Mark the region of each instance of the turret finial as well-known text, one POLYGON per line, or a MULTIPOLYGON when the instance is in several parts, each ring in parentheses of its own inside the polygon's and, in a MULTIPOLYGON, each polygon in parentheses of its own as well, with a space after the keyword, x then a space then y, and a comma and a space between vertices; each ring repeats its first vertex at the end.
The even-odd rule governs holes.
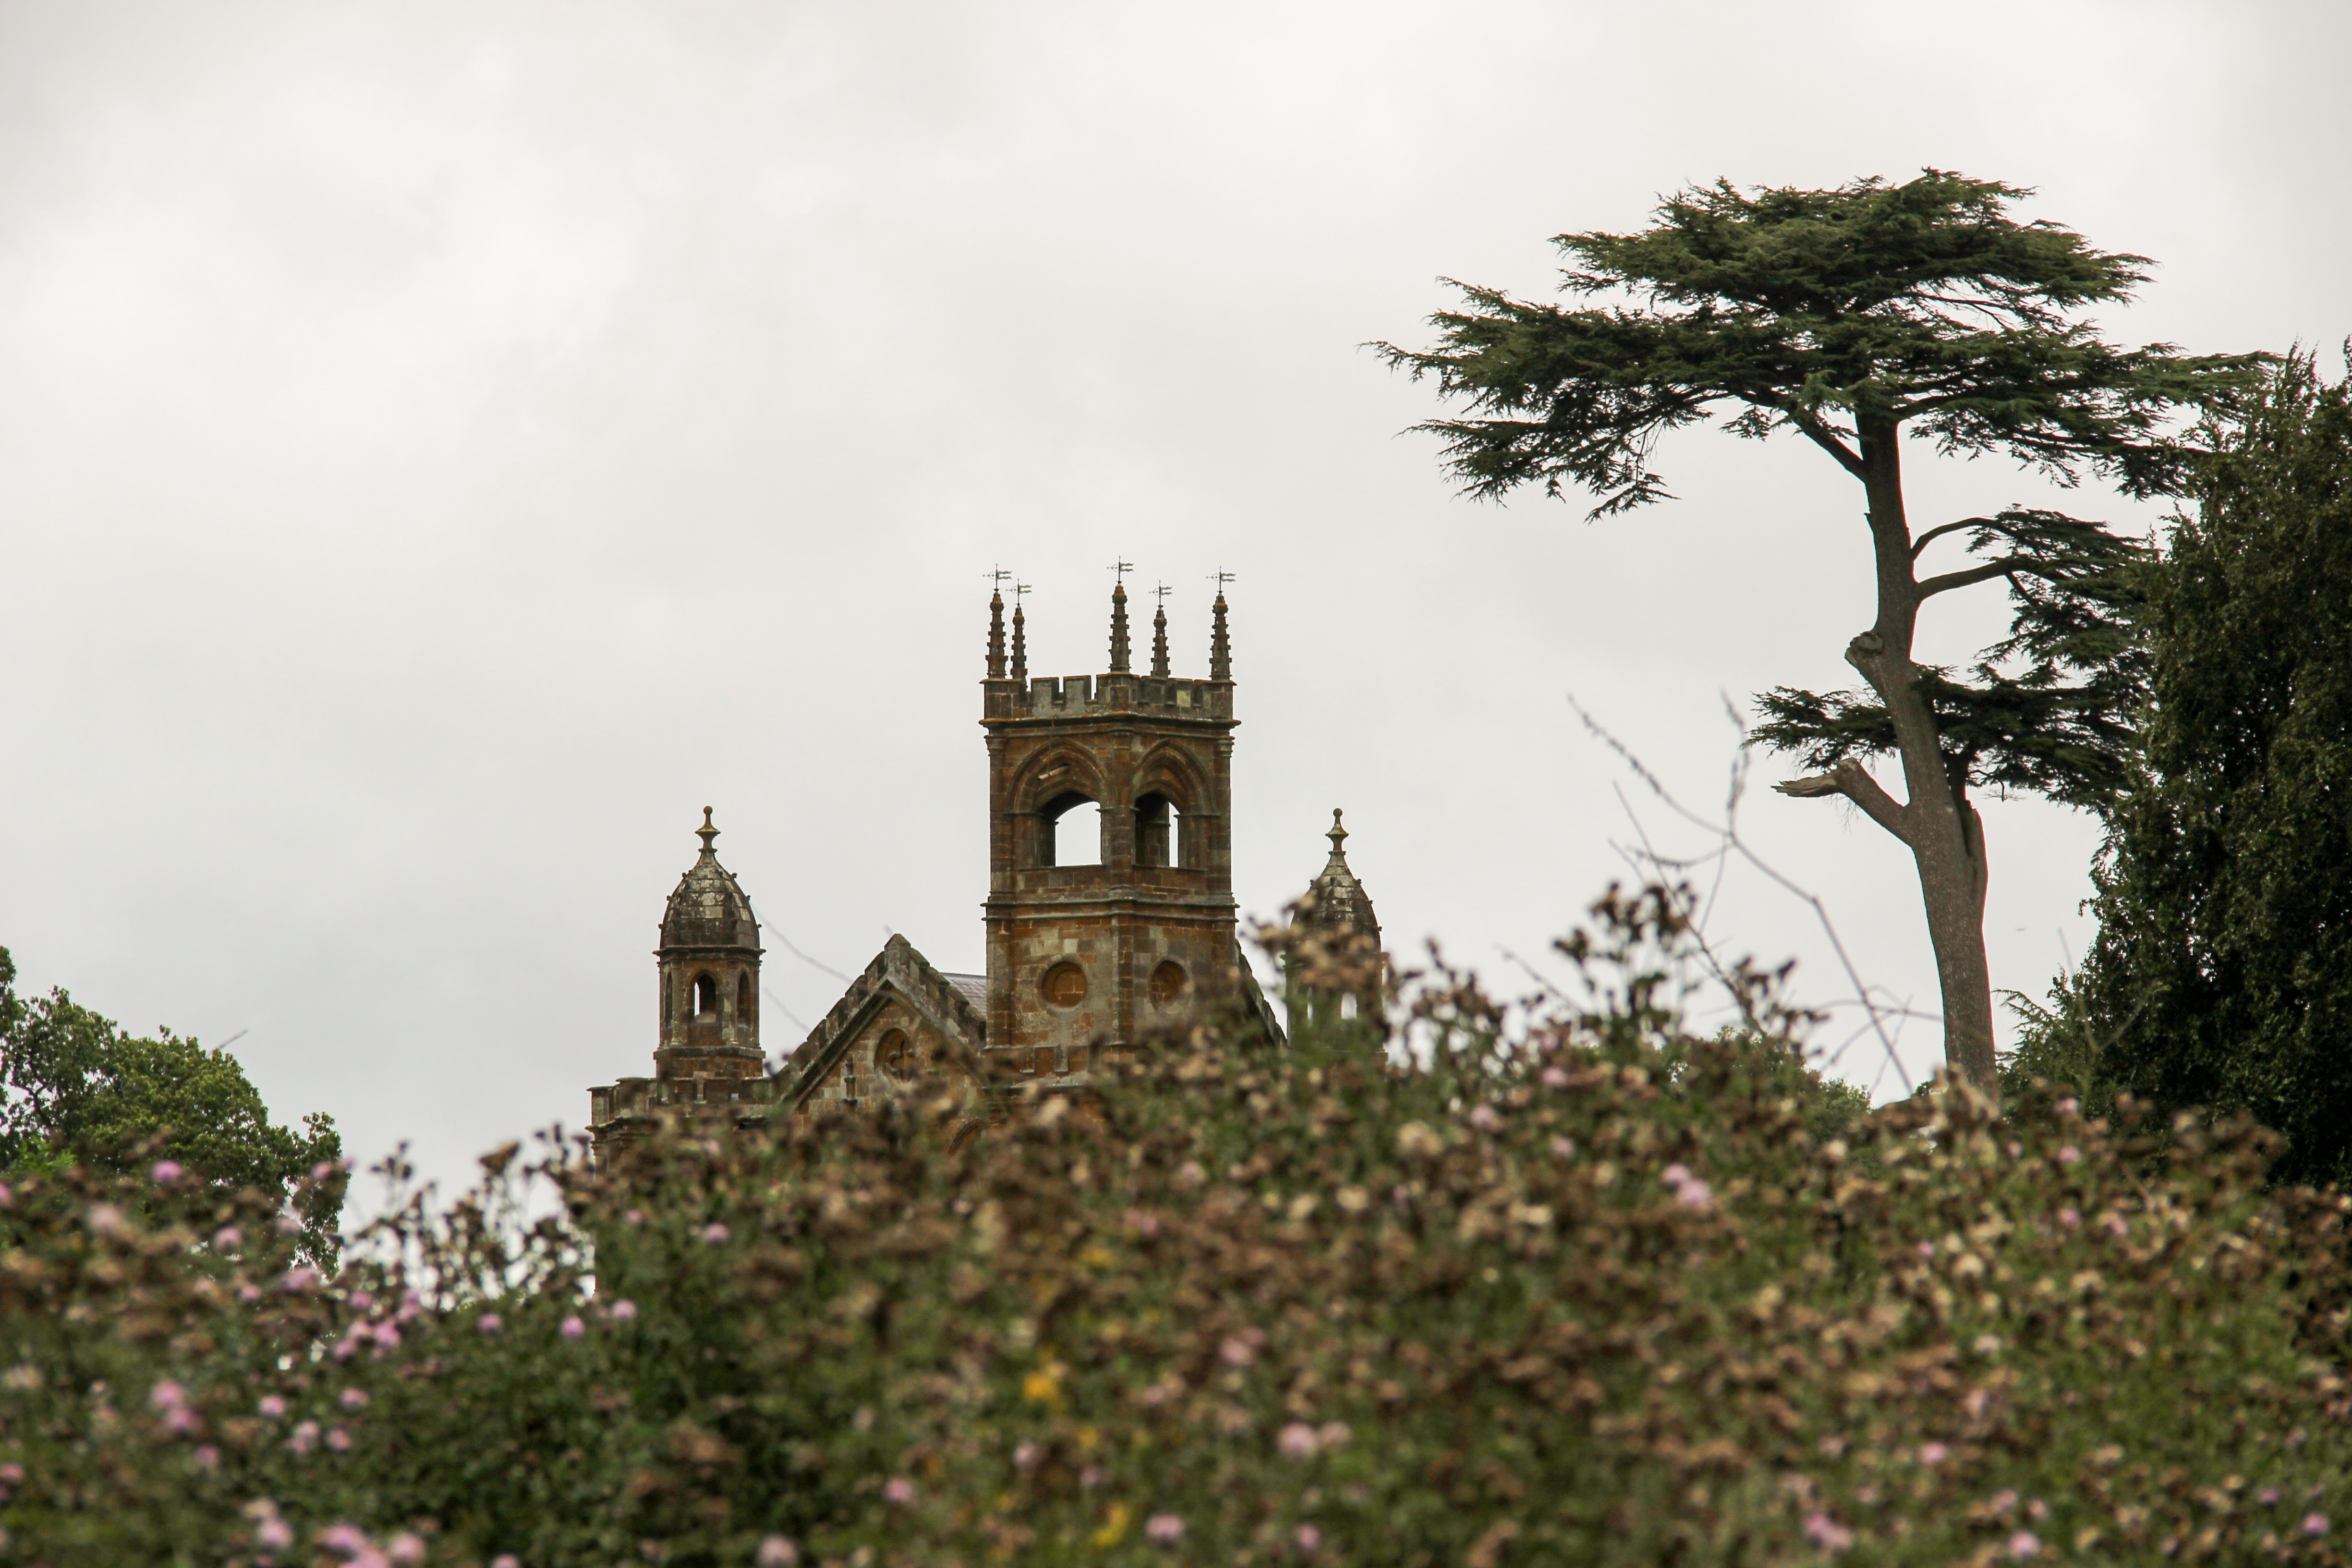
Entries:
POLYGON ((1209 677, 1213 680, 1229 680, 1231 677, 1231 657, 1227 621, 1227 603, 1223 590, 1223 584, 1233 580, 1233 574, 1221 570, 1211 576, 1220 586, 1213 609, 1213 632, 1209 677))
POLYGON ((996 585, 992 591, 990 605, 991 615, 987 655, 987 678, 992 679, 1003 679, 1005 672, 1003 610, 1001 584, 1012 574, 997 568, 991 575, 996 585))
POLYGON ((1115 586, 1112 601, 1112 616, 1109 670, 1116 672, 1125 672, 1130 669, 1129 626, 1126 595, 1122 581, 1115 586))
POLYGON ((706 856, 714 855, 713 841, 720 833, 712 823, 712 808, 707 805, 703 808, 704 816, 704 825, 695 832, 702 841, 702 853, 706 856))
POLYGON ((1165 598, 1170 590, 1167 584, 1161 584, 1154 590, 1160 601, 1155 612, 1152 673, 1154 677, 1166 678, 1171 674, 1171 668, 1166 630, 1165 598))
POLYGON ((1335 858, 1343 855, 1342 844, 1349 835, 1343 826, 1341 808, 1333 808, 1333 825, 1326 836, 1331 842, 1335 858))

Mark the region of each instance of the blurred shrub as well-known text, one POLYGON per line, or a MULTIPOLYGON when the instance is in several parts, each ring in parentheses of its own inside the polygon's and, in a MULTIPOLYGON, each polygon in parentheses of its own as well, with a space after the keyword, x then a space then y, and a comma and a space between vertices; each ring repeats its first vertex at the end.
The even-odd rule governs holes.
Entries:
POLYGON ((772 1139, 669 1133, 627 1173, 587 1171, 559 1144, 489 1156, 481 1189, 443 1211, 413 1195, 354 1243, 331 1282, 299 1266, 269 1200, 77 1171, 24 1181, 0 1209, 0 1512, 13 1561, 78 1563, 2005 1563, 2042 1559, 2340 1562, 2347 1440, 2341 1199, 2261 1185, 2262 1134, 2184 1128, 2152 1177, 2133 1140, 2063 1101, 1991 1108, 1962 1086, 1865 1115, 1803 1068, 1759 984, 1737 982, 1748 1027, 1697 1040, 1675 1025, 1670 901, 1611 900, 1570 953, 1591 981, 1585 999, 1528 1019, 1441 972, 1413 1003, 1423 1064, 1391 1067, 1353 1036, 1246 1054, 1203 1037, 1146 1051, 1092 1102, 1017 1100, 982 1139, 950 1149, 960 1100, 919 1090, 876 1110, 789 1122, 772 1139))

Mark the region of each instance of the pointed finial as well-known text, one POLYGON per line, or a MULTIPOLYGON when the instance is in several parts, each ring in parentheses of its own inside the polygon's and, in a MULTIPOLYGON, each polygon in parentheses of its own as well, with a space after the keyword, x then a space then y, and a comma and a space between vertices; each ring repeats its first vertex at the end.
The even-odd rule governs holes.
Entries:
MULTIPOLYGON (((1115 586, 1112 601, 1112 616, 1109 670, 1116 672, 1129 670, 1129 646, 1127 600, 1122 579, 1115 586)), ((1121 562, 1120 566, 1124 568, 1130 564, 1121 562)))
POLYGON ((992 591, 990 605, 991 614, 986 670, 988 679, 1003 679, 1005 673, 1003 609, 1001 584, 1012 574, 999 569, 991 574, 997 586, 992 591))
POLYGON ((1165 678, 1171 673, 1164 601, 1170 588, 1162 583, 1155 591, 1160 602, 1155 611, 1153 649, 1152 676, 1165 678))
POLYGON ((712 807, 706 805, 704 809, 704 822, 702 826, 695 831, 702 842, 702 855, 713 856, 713 840, 720 834, 712 822, 712 807))
POLYGON ((1342 844, 1349 835, 1343 826, 1341 808, 1333 808, 1333 825, 1326 836, 1331 841, 1335 857, 1343 854, 1342 844))
POLYGON ((1227 625, 1227 603, 1223 590, 1224 584, 1234 580, 1232 574, 1221 570, 1212 574, 1211 580, 1218 584, 1219 589, 1213 608, 1213 632, 1209 677, 1213 680, 1229 680, 1231 677, 1230 644, 1227 625))
POLYGON ((1024 619, 1022 601, 1030 586, 1016 582, 1014 585, 1015 602, 1013 616, 1010 676, 1016 681, 1027 680, 1024 619))

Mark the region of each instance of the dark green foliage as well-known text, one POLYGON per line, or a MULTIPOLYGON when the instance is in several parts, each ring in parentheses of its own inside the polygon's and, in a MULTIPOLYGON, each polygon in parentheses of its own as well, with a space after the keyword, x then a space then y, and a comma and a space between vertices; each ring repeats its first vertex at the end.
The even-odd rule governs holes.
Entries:
MULTIPOLYGON (((2035 794, 2074 806, 2105 811, 2129 780, 2136 753, 2135 721, 2146 700, 2146 658, 2132 623, 2152 549, 2093 524, 2039 509, 2015 509, 1966 524, 1969 550, 2004 566, 2013 613, 2010 636, 1983 651, 1970 682, 1954 681, 1946 668, 1926 667, 1917 682, 1941 734, 1948 767, 1965 785, 2035 794)), ((1845 759, 1893 754, 1898 746, 1887 709, 1867 691, 1809 692, 1782 686, 1758 698, 1765 718, 1752 732, 1767 747, 1798 754, 1807 766, 1828 770, 1845 759)))
POLYGON ((1414 1001, 1429 1062, 1392 1068, 1344 1038, 1271 1051, 1199 1036, 1112 1069, 1098 1104, 1024 1094, 973 1144, 952 1138, 968 1102, 934 1086, 753 1138, 673 1128, 625 1174, 493 1154, 482 1189, 444 1212, 411 1202, 361 1240, 333 1281, 299 1268, 260 1207, 78 1170, 0 1194, 0 1468, 8 1545, 55 1568, 240 1561, 573 1565, 896 1564, 1677 1564, 2343 1562, 2352 1435, 2344 1379, 2343 1203, 2260 1186, 2260 1134, 2186 1132, 2154 1173, 2125 1135, 2029 1096, 2001 1118, 1965 1086, 1865 1116, 1804 1068, 1759 987, 1736 977, 1735 1002, 1765 1026, 1702 1041, 1675 1031, 1666 977, 1690 965, 1668 897, 1605 902, 1601 933, 1570 949, 1588 968, 1590 1003, 1517 1021, 1455 975, 1414 1001))
POLYGON ((321 1261, 331 1260, 342 1189, 341 1141, 330 1117, 313 1112, 299 1131, 272 1124, 268 1108, 233 1056, 163 1029, 153 1038, 132 1037, 111 1021, 75 1003, 62 988, 28 1001, 16 996, 14 959, 0 947, 0 1064, 7 1096, 0 1105, 0 1170, 54 1170, 79 1161, 105 1169, 143 1173, 159 1159, 177 1162, 195 1178, 229 1191, 247 1187, 283 1201, 299 1186, 306 1247, 321 1261), (307 1179, 321 1164, 331 1168, 316 1182, 307 1179))
POLYGON ((1949 454, 2005 453, 2070 481, 2087 466, 2135 494, 2168 493, 2179 484, 2183 453, 2162 436, 2175 407, 2225 395, 2243 379, 2244 356, 2180 356, 2170 344, 2117 349, 2067 312, 2125 298, 2145 277, 2146 258, 2094 251, 2077 234, 2044 222, 2019 225, 2005 209, 2030 191, 1932 170, 1901 185, 1870 178, 1833 190, 1697 188, 1664 201, 1659 226, 1636 235, 1564 234, 1553 242, 1575 259, 1561 286, 1576 295, 1630 292, 1644 304, 1573 310, 1461 285, 1473 310, 1437 315, 1444 346, 1425 353, 1384 347, 1392 360, 1496 417, 1433 422, 1454 468, 1475 493, 1495 497, 1533 480, 1556 496, 1565 482, 1597 494, 1596 518, 1666 496, 1648 459, 1658 435, 1729 407, 1727 428, 1752 438, 1791 428, 1836 451, 1871 417, 1908 424, 1949 454))
MULTIPOLYGON (((1570 484, 1596 494, 1595 518, 1666 498, 1650 458, 1659 434, 1723 412, 1727 428, 1749 438, 1791 429, 1863 478, 1874 432, 1927 435, 1944 454, 2011 456, 2070 483, 2088 473, 2137 496, 2177 490, 2191 453, 2166 433, 2180 406, 2228 406, 2262 356, 2186 356, 2167 343, 2119 349, 2069 313, 2125 298, 2145 277, 2146 258, 2098 252, 2068 229, 2006 216, 2024 189, 1932 170, 1901 185, 1868 179, 1834 190, 1699 188, 1664 202, 1658 226, 1636 235, 1568 234, 1553 242, 1575 259, 1561 286, 1571 294, 1628 293, 1639 303, 1571 310, 1463 285, 1471 310, 1435 316, 1444 344, 1425 353, 1383 346, 1392 361, 1489 416, 1429 422, 1468 491, 1492 497, 1537 480, 1552 495, 1570 484)), ((1907 543, 1914 560, 1938 536, 1965 531, 1982 563, 1916 584, 1916 599, 1999 576, 2011 586, 2011 636, 1985 651, 1969 683, 1934 668, 1920 675, 1954 783, 2039 793, 2071 805, 2105 807, 2124 773, 2142 674, 2122 622, 2132 595, 2128 567, 2147 552, 2100 525, 2039 510, 2019 509, 1926 530, 1907 543)), ((1773 689, 1757 739, 1822 767, 1897 750, 1884 702, 1868 694, 1773 689)))
POLYGON ((2247 1110, 2288 1139, 2280 1175, 2300 1181, 2352 1179, 2352 393, 2322 381, 2307 355, 2280 366, 2240 426, 2221 436, 2196 489, 2197 515, 2178 521, 2167 569, 2154 578, 2146 621, 2154 700, 2146 732, 2147 778, 2116 813, 2095 900, 2102 931, 2076 987, 2057 1008, 2075 1055, 2094 1061, 2100 1088, 2126 1090, 2163 1107, 2247 1110))

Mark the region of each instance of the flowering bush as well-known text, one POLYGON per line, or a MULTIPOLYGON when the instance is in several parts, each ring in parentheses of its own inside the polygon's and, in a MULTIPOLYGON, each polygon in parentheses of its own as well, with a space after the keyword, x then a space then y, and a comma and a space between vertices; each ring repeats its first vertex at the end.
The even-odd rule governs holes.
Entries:
MULTIPOLYGON (((2343 1560, 2347 1427, 2341 1199, 2263 1187, 2259 1135, 2181 1130, 2152 1175, 2129 1128, 2087 1121, 2063 1099, 1996 1109, 1960 1086, 1860 1117, 1767 1030, 1698 1041, 1673 1032, 1650 969, 1581 1006, 1513 1023, 1466 984, 1433 985, 1418 1003, 1428 1063, 1395 1068, 1344 1039, 1250 1053, 1202 1035, 1117 1068, 1096 1100, 1023 1100, 969 1146, 950 1138, 961 1100, 907 1100, 741 1139, 674 1129, 626 1171, 589 1171, 552 1141, 537 1162, 491 1155, 481 1189, 442 1212, 413 1197, 356 1240, 331 1281, 299 1266, 267 1206, 74 1172, 25 1184, 0 1208, 0 1515, 13 1562, 485 1564, 1034 1563, 1503 1563, 2343 1560)), ((1606 907, 1622 932, 1674 940, 1662 901, 1606 907)))

